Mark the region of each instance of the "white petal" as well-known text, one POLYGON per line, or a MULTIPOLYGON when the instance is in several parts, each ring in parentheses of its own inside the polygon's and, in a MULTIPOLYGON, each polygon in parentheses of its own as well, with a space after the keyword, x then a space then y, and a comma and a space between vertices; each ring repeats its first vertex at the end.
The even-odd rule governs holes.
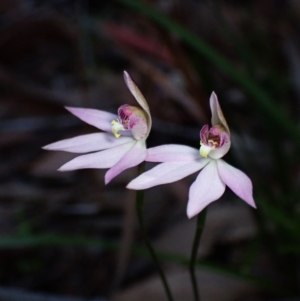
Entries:
POLYGON ((229 150, 231 146, 231 142, 229 139, 223 146, 215 149, 209 152, 208 157, 212 158, 213 159, 219 159, 223 157, 229 150))
POLYGON ((125 70, 124 73, 124 79, 127 86, 130 91, 135 98, 136 100, 146 113, 147 115, 147 126, 148 130, 147 137, 152 127, 152 121, 150 111, 148 104, 146 100, 139 89, 133 81, 129 75, 125 70))
POLYGON ((107 112, 99 110, 93 109, 80 108, 70 107, 66 107, 66 109, 72 113, 74 115, 79 118, 83 121, 102 130, 107 132, 111 132, 112 125, 111 124, 112 120, 114 120, 118 118, 118 116, 114 114, 107 112))
POLYGON ((217 96, 213 91, 210 97, 210 105, 212 116, 211 122, 213 126, 217 125, 218 124, 222 124, 225 128, 229 135, 230 133, 230 131, 227 123, 220 106, 218 100, 217 96))
POLYGON ((189 193, 189 199, 187 209, 187 214, 189 218, 191 218, 196 215, 204 209, 207 205, 216 200, 220 198, 223 194, 225 190, 225 185, 222 181, 219 175, 216 160, 211 160, 200 173, 197 178, 195 182, 191 185, 189 193))
POLYGON ((117 163, 128 151, 136 142, 132 141, 125 144, 109 149, 98 152, 80 156, 72 160, 60 167, 59 171, 67 171, 80 169, 91 168, 109 168, 117 163))
POLYGON ((107 172, 105 175, 105 184, 107 184, 115 177, 123 171, 127 169, 138 165, 145 160, 147 153, 145 141, 143 140, 144 141, 139 141, 135 142, 134 146, 124 154, 116 164, 109 170, 107 172))
POLYGON ((132 189, 140 190, 141 189, 146 189, 155 186, 168 183, 174 182, 179 180, 199 170, 209 163, 209 159, 202 159, 197 161, 191 162, 168 162, 160 164, 148 171, 142 174, 130 182, 127 186, 127 188, 132 189))
POLYGON ((188 146, 180 145, 170 144, 168 145, 163 145, 151 148, 148 149, 148 154, 146 160, 146 161, 151 162, 180 162, 195 161, 200 158, 199 151, 196 149, 188 146))
POLYGON ((217 163, 219 172, 221 178, 228 187, 237 195, 251 206, 255 208, 256 208, 256 206, 253 197, 253 190, 252 183, 248 176, 241 171, 228 164, 224 161, 219 159, 217 163))
POLYGON ((75 153, 84 153, 101 150, 110 148, 127 143, 135 140, 130 137, 125 137, 115 138, 112 134, 106 133, 94 133, 92 134, 83 135, 68 139, 63 140, 44 146, 43 149, 48 150, 57 150, 70 152, 75 153))

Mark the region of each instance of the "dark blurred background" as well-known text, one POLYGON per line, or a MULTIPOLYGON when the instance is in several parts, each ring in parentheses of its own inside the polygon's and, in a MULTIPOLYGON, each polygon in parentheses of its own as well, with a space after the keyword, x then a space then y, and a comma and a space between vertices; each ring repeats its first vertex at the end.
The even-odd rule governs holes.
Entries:
MULTIPOLYGON (((300 188, 299 184, 300 138, 299 131, 300 107, 300 0, 233 1, 185 0, 115 0, 111 1, 91 0, 0 0, 0 287, 0 300, 65 300, 132 301, 149 300, 164 301, 166 297, 154 267, 145 247, 138 228, 134 206, 135 193, 124 188, 137 173, 135 168, 125 171, 108 185, 104 185, 104 170, 84 170, 62 173, 56 170, 75 155, 66 153, 42 151, 41 147, 55 141, 97 131, 65 111, 64 106, 88 107, 114 112, 124 103, 135 103, 123 80, 123 70, 127 70, 147 98, 153 118, 153 128, 148 141, 148 147, 169 143, 179 143, 199 148, 199 129, 210 121, 209 98, 212 91, 216 91, 232 133, 232 147, 225 160, 247 173, 253 182, 257 210, 253 210, 228 190, 220 200, 210 205, 200 248, 197 274, 202 301, 276 301, 300 300, 300 188)), ((162 262, 176 300, 193 300, 187 267, 195 226, 195 219, 188 220, 185 213, 189 187, 196 174, 176 183, 151 188, 145 192, 145 215, 147 230, 162 262)))

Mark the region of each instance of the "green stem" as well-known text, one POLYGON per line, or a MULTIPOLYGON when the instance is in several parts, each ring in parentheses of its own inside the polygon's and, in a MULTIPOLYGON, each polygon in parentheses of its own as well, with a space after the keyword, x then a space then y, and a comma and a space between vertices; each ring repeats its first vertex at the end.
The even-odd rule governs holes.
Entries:
POLYGON ((196 277, 195 272, 195 270, 197 259, 198 248, 202 234, 202 233, 204 226, 206 215, 206 209, 204 209, 199 215, 198 213, 197 219, 196 230, 192 248, 191 256, 189 264, 190 275, 193 289, 194 297, 194 301, 199 301, 200 299, 198 290, 196 277))
MULTIPOLYGON (((173 301, 173 298, 170 289, 163 271, 161 267, 156 254, 152 246, 145 227, 143 215, 143 201, 144 191, 142 190, 138 190, 136 196, 136 208, 138 219, 139 225, 144 241, 153 260, 162 282, 167 295, 169 301, 173 301)), ((139 174, 143 173, 144 167, 144 162, 139 165, 139 174)))

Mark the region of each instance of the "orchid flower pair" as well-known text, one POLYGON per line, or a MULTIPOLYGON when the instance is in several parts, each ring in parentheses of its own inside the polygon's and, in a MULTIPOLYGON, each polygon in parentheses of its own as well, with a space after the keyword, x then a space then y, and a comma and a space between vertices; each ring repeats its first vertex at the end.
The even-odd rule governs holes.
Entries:
POLYGON ((85 122, 105 132, 84 135, 50 144, 43 148, 47 150, 58 150, 76 153, 89 153, 80 156, 63 165, 59 170, 66 171, 87 168, 109 168, 105 175, 105 184, 109 183, 112 179, 126 169, 139 165, 142 161, 155 162, 163 162, 150 170, 140 175, 128 184, 126 188, 138 190, 149 188, 158 185, 177 181, 197 171, 203 169, 195 181, 190 187, 187 214, 189 218, 198 214, 203 208, 223 195, 226 185, 237 195, 251 206, 255 208, 252 192, 252 182, 244 173, 228 164, 221 159, 230 149, 231 142, 229 128, 221 110, 216 94, 212 93, 210 100, 210 106, 212 114, 212 128, 205 124, 200 132, 200 150, 182 145, 164 145, 146 149, 146 140, 151 129, 152 122, 149 107, 144 97, 127 72, 123 72, 126 85, 141 107, 122 105, 118 110, 118 116, 110 113, 94 109, 74 108, 66 107, 70 112, 85 122))

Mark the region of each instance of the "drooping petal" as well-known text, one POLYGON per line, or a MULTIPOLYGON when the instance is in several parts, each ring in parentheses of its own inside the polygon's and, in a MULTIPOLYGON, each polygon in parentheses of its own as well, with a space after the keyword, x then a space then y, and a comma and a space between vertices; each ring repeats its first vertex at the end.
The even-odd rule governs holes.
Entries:
POLYGON ((91 134, 83 135, 68 139, 63 140, 44 146, 43 149, 48 150, 57 150, 70 152, 75 153, 83 153, 97 151, 110 148, 127 143, 134 140, 132 137, 122 137, 117 139, 110 134, 106 133, 95 133, 91 134))
POLYGON ((168 144, 170 145, 164 145, 151 148, 148 149, 148 152, 147 157, 145 161, 152 162, 182 162, 195 161, 199 158, 199 154, 198 150, 188 146, 172 144, 168 144))
POLYGON ((238 169, 230 165, 224 161, 222 160, 217 160, 217 163, 220 176, 223 182, 237 195, 251 206, 255 208, 256 208, 256 206, 253 197, 253 188, 252 183, 248 176, 238 169))
POLYGON ((211 160, 200 173, 194 183, 190 187, 188 204, 187 209, 187 214, 189 218, 191 218, 196 215, 201 211, 209 204, 214 201, 220 198, 223 194, 225 190, 225 185, 222 181, 219 175, 216 160, 211 160))
POLYGON ((213 127, 214 126, 219 124, 223 125, 229 135, 230 133, 230 131, 227 123, 220 106, 218 100, 217 96, 213 91, 210 97, 210 105, 212 116, 211 122, 213 127))
POLYGON ((83 121, 102 130, 107 132, 111 132, 112 125, 111 124, 112 121, 118 118, 118 116, 114 114, 107 112, 95 109, 78 108, 72 107, 66 107, 66 109, 72 113, 74 115, 79 118, 83 121))
POLYGON ((135 141, 135 143, 132 148, 128 150, 125 155, 121 157, 119 161, 106 172, 105 177, 105 184, 107 184, 115 177, 123 171, 129 168, 136 166, 145 160, 147 154, 146 145, 144 140, 139 140, 141 141, 135 141))
POLYGON ((125 70, 124 73, 124 79, 127 86, 130 91, 135 98, 136 100, 146 113, 147 115, 147 124, 148 128, 146 129, 148 130, 147 137, 151 129, 152 123, 152 121, 150 111, 148 104, 146 100, 139 89, 133 81, 129 75, 125 70))
POLYGON ((120 145, 113 148, 94 153, 92 153, 80 156, 70 161, 59 168, 59 171, 67 171, 80 169, 93 168, 109 168, 115 165, 132 147, 136 142, 132 141, 125 144, 120 145))
POLYGON ((209 159, 202 159, 197 161, 191 162, 167 162, 160 164, 148 171, 142 174, 130 182, 127 186, 127 188, 136 190, 145 189, 155 186, 169 183, 177 181, 191 174, 192 174, 201 169, 207 164, 209 163, 209 159))

